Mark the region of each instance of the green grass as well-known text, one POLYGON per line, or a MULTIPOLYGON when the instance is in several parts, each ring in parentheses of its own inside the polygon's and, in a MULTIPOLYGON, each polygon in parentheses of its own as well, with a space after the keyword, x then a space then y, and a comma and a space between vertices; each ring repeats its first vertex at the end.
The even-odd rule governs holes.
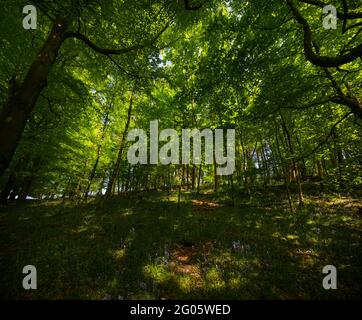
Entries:
MULTIPOLYGON (((286 206, 258 206, 263 196, 256 202, 240 202, 235 208, 227 205, 213 206, 192 204, 195 194, 185 193, 179 206, 176 193, 169 199, 164 195, 155 193, 147 196, 140 202, 133 198, 116 197, 103 204, 95 200, 82 204, 54 201, 31 202, 3 207, 0 214, 0 299, 7 299, 234 299, 354 299, 362 297, 361 230, 361 200, 350 198, 327 197, 322 198, 307 196, 305 206, 292 214, 288 212, 286 206), (335 265, 338 271, 338 290, 324 290, 322 286, 322 267, 328 264, 335 265), (22 268, 29 263, 37 267, 38 290, 23 290, 22 285, 22 268)), ((199 201, 219 200, 209 195, 198 196, 199 201)))

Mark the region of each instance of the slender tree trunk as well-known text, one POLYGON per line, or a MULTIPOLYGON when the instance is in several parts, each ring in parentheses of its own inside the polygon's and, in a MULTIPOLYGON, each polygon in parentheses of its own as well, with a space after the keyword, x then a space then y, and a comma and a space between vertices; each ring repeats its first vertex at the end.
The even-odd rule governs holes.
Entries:
MULTIPOLYGON (((251 153, 249 149, 248 160, 248 168, 256 169, 253 161, 255 153, 256 153, 257 147, 257 141, 251 153)), ((253 172, 251 172, 249 179, 249 188, 250 190, 250 185, 254 186, 255 184, 256 176, 256 172, 254 169, 253 172)))
POLYGON ((34 161, 32 166, 30 170, 32 174, 24 179, 19 195, 19 200, 21 201, 25 201, 30 191, 32 185, 35 178, 35 174, 38 170, 41 164, 41 157, 37 157, 34 161))
POLYGON ((215 153, 214 154, 214 159, 213 163, 214 161, 213 167, 214 183, 214 192, 217 192, 218 190, 218 181, 217 170, 217 166, 216 162, 215 153))
POLYGON ((247 173, 248 167, 248 153, 247 148, 245 145, 242 133, 240 133, 240 141, 242 150, 243 164, 244 187, 247 191, 248 196, 250 197, 250 190, 248 182, 248 171, 247 173))
POLYGON ((231 190, 231 194, 232 206, 235 207, 235 195, 234 184, 233 179, 233 175, 232 173, 229 177, 230 184, 231 190))
POLYGON ((196 171, 196 168, 194 164, 192 167, 192 190, 196 189, 195 188, 196 171))
POLYGON ((324 177, 323 172, 322 161, 319 159, 318 158, 317 163, 318 175, 320 179, 320 191, 323 192, 324 192, 323 175, 324 177))
POLYGON ((68 181, 65 189, 62 196, 63 202, 64 204, 66 196, 66 195, 68 192, 70 188, 71 180, 71 178, 68 178, 68 181))
MULTIPOLYGON (((258 170, 260 174, 261 172, 262 176, 263 182, 264 180, 264 169, 262 163, 261 159, 260 161, 259 151, 257 149, 256 151, 256 155, 258 166, 258 170)), ((258 184, 258 180, 259 180, 257 176, 257 182, 258 184)))
POLYGON ((323 156, 322 158, 322 162, 325 175, 325 176, 329 176, 329 174, 327 166, 326 160, 323 156))
POLYGON ((124 146, 129 127, 131 118, 133 102, 134 89, 133 89, 131 94, 128 111, 127 119, 123 133, 121 138, 120 145, 116 162, 108 184, 107 187, 106 194, 106 198, 110 197, 112 193, 114 183, 119 174, 120 170, 120 166, 121 164, 124 146))
POLYGON ((98 196, 102 196, 103 192, 104 183, 106 178, 104 175, 101 180, 101 182, 99 186, 99 188, 97 194, 98 196))
POLYGON ((279 156, 281 164, 284 180, 285 187, 287 192, 288 201, 291 214, 292 212, 293 214, 293 208, 291 195, 289 187, 287 170, 284 165, 283 163, 283 159, 280 148, 278 136, 278 131, 276 131, 276 139, 277 149, 279 156))
POLYGON ((261 156, 263 164, 263 170, 264 182, 264 186, 267 186, 269 183, 270 179, 270 175, 268 163, 264 148, 264 145, 262 137, 260 137, 261 147, 261 156))
POLYGON ((180 206, 181 196, 181 185, 179 185, 178 188, 178 208, 180 206))
POLYGON ((131 166, 132 165, 128 164, 127 176, 127 180, 125 186, 125 192, 128 192, 130 184, 131 170, 131 166))
POLYGON ((201 193, 200 192, 200 183, 202 172, 202 166, 201 162, 198 169, 198 173, 197 188, 197 194, 201 193))
MULTIPOLYGON (((301 165, 299 167, 300 177, 302 181, 306 181, 307 179, 307 168, 305 160, 303 156, 301 158, 301 165)), ((300 149, 302 148, 302 146, 298 137, 298 135, 296 135, 296 140, 300 149)))
POLYGON ((294 156, 294 152, 293 148, 290 134, 285 122, 281 114, 280 114, 282 121, 282 126, 284 130, 289 148, 290 153, 292 158, 292 166, 297 183, 298 187, 299 206, 300 205, 302 206, 304 202, 304 198, 303 194, 302 189, 300 178, 300 174, 295 162, 294 156))
POLYGON ((85 160, 83 169, 78 179, 77 185, 74 192, 74 197, 78 197, 81 198, 82 181, 84 178, 86 174, 87 170, 88 160, 85 160))
POLYGON ((120 195, 121 191, 121 180, 120 182, 121 178, 120 180, 120 175, 118 175, 117 186, 117 195, 120 195))
POLYGON ((182 170, 181 183, 181 187, 185 186, 184 185, 185 177, 185 166, 186 165, 182 164, 182 170))
POLYGON ((338 144, 338 135, 337 130, 338 129, 334 128, 332 136, 333 138, 333 145, 334 157, 336 166, 338 173, 338 183, 340 187, 343 187, 343 175, 342 170, 343 156, 342 151, 339 145, 338 144))
POLYGON ((93 166, 89 179, 87 187, 85 194, 85 199, 87 199, 93 179, 94 179, 98 165, 101 154, 101 150, 106 130, 108 124, 109 114, 113 104, 113 97, 112 100, 107 109, 105 113, 104 122, 103 124, 101 138, 99 143, 97 147, 96 158, 96 160, 93 166))

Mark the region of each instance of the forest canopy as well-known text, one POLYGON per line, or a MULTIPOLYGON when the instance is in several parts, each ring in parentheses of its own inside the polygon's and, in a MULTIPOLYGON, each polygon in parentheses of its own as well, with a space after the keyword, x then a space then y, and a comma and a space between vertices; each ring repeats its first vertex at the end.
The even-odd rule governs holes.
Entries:
MULTIPOLYGON (((345 185, 360 185, 361 179, 352 174, 361 171, 360 145, 361 97, 361 13, 358 1, 340 2, 337 29, 324 30, 322 4, 317 1, 267 1, 260 3, 233 1, 80 1, 33 1, 38 13, 36 30, 23 30, 21 9, 25 1, 12 1, 3 10, 1 82, 1 169, 3 186, 11 172, 16 171, 17 181, 3 189, 2 200, 22 192, 22 198, 71 194, 75 196, 108 188, 125 188, 130 169, 125 160, 125 136, 131 128, 147 128, 149 121, 159 119, 165 128, 235 128, 237 132, 238 169, 234 175, 240 184, 261 180, 267 185, 270 179, 278 180, 289 171, 288 179, 304 180, 332 174, 331 186, 337 189, 345 185)), ((134 177, 132 189, 173 186, 179 168, 154 166, 133 167, 141 181, 134 177), (161 172, 170 181, 157 181, 161 172)), ((196 167, 189 170, 195 175, 196 167)))
MULTIPOLYGON (((360 197, 362 177, 362 8, 360 0, 326 2, 318 0, 162 0, 158 1, 98 0, 11 0, 2 6, 0 36, 0 197, 2 204, 19 203, 32 199, 86 204, 94 200, 105 206, 116 196, 142 201, 145 194, 154 191, 174 195, 179 206, 185 193, 197 195, 212 193, 234 208, 246 201, 250 204, 271 189, 291 214, 310 202, 309 195, 334 194, 360 197), (133 142, 126 138, 132 130, 140 128, 150 135, 150 122, 158 120, 159 131, 170 128, 181 138, 183 129, 235 130, 235 168, 232 174, 218 175, 218 161, 205 151, 210 144, 203 137, 200 163, 184 162, 133 164, 127 160, 127 153, 133 142), (32 10, 24 13, 23 8, 28 5, 36 10, 36 21, 31 21, 32 10), (323 10, 326 5, 334 5, 336 16, 323 10), (24 19, 36 24, 36 28, 24 29, 24 19)), ((149 155, 153 144, 146 144, 149 155)), ((159 141, 160 148, 169 141, 159 141)), ((227 141, 225 133, 224 144, 226 155, 227 141)))

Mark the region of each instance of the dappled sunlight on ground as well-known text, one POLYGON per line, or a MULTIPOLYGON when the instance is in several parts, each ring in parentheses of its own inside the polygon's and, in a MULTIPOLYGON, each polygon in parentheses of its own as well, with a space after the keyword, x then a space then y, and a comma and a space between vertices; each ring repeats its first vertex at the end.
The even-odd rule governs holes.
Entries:
POLYGON ((179 205, 174 194, 167 200, 164 194, 148 196, 136 204, 132 199, 114 197, 105 203, 94 200, 79 205, 52 201, 47 203, 33 201, 16 207, 10 206, 0 214, 2 229, 0 244, 2 264, 2 287, 1 298, 50 299, 136 299, 177 299, 199 298, 259 299, 352 298, 361 297, 361 223, 356 210, 351 214, 346 208, 359 208, 362 202, 357 199, 340 198, 325 202, 319 198, 306 197, 306 205, 291 214, 284 206, 268 208, 245 204, 232 207, 219 201, 211 194, 197 195, 185 192, 179 205), (17 271, 27 264, 37 265, 39 281, 38 290, 31 292, 21 290, 22 273, 17 271), (339 271, 338 290, 327 291, 322 288, 322 267, 328 264, 335 265, 339 271))

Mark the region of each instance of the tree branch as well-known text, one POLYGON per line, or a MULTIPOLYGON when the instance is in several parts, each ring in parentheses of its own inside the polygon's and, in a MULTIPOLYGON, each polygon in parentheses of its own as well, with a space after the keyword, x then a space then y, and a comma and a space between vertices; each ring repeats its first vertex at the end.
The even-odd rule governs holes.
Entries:
MULTIPOLYGON (((344 20, 351 19, 355 19, 362 18, 362 12, 341 12, 337 11, 337 15, 340 19, 344 20)), ((322 1, 316 0, 299 0, 299 2, 312 5, 317 6, 321 8, 324 8, 327 4, 322 1)))
POLYGON ((346 114, 339 120, 333 125, 327 137, 321 142, 309 153, 305 156, 303 156, 297 159, 297 161, 301 160, 310 156, 316 152, 321 146, 328 142, 329 139, 333 133, 334 130, 338 124, 339 124, 352 114, 354 114, 351 112, 349 112, 346 114))
POLYGON ((315 65, 323 67, 337 67, 344 64, 351 62, 358 58, 362 56, 362 43, 354 48, 350 49, 348 53, 344 55, 336 56, 338 57, 321 56, 315 53, 313 49, 312 33, 307 21, 301 14, 295 5, 294 0, 286 0, 286 1, 292 12, 294 17, 298 23, 302 25, 304 33, 304 50, 307 60, 315 65))
POLYGON ((357 116, 362 119, 362 107, 359 101, 356 97, 349 95, 344 94, 343 90, 342 89, 332 75, 329 70, 325 68, 324 70, 328 79, 331 81, 332 85, 335 90, 337 95, 333 97, 331 97, 331 102, 332 102, 343 105, 349 107, 352 112, 357 116))
POLYGON ((137 79, 149 79, 154 80, 154 78, 148 76, 144 76, 133 73, 128 71, 121 66, 111 55, 107 55, 107 56, 112 62, 113 63, 123 72, 129 76, 133 77, 137 79))
POLYGON ((75 38, 82 41, 84 43, 93 50, 97 52, 98 53, 105 55, 116 55, 128 53, 128 52, 140 50, 146 47, 150 47, 154 45, 154 44, 157 40, 166 30, 169 26, 168 22, 156 35, 154 38, 147 42, 143 44, 135 45, 129 47, 118 49, 103 48, 98 46, 95 44, 89 39, 84 35, 79 32, 66 32, 65 34, 65 38, 75 38))

